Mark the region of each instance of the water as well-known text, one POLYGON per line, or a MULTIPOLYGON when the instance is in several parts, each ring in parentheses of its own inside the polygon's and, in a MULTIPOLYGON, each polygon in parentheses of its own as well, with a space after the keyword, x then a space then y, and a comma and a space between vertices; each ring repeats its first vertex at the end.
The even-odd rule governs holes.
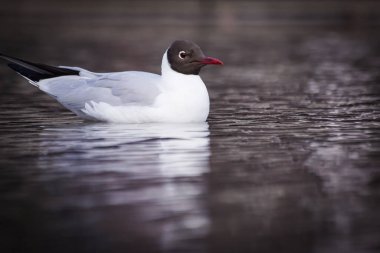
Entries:
POLYGON ((0 252, 378 252, 380 248, 380 157, 380 49, 376 3, 363 4, 359 10, 354 2, 343 7, 337 2, 309 7, 301 3, 285 3, 274 5, 257 2, 210 2, 206 4, 188 1, 174 6, 172 1, 165 1, 159 6, 152 6, 150 2, 115 3, 81 3, 33 4, 26 2, 21 7, 12 1, 1 7, 1 49, 9 54, 55 65, 78 65, 97 71, 144 70, 158 73, 162 53, 171 41, 178 38, 190 38, 198 42, 207 54, 221 59, 226 63, 223 68, 208 68, 203 70, 202 76, 208 87, 211 99, 211 112, 208 122, 203 124, 160 124, 128 125, 85 122, 63 108, 52 99, 31 86, 4 66, 0 68, 0 203, 0 252), (182 16, 173 10, 187 10, 182 16))

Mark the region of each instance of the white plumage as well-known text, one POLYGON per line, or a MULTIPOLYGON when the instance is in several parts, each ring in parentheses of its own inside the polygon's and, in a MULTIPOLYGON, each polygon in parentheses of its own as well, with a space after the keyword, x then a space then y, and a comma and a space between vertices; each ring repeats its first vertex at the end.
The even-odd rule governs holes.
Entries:
POLYGON ((172 43, 162 58, 161 75, 144 72, 132 71, 108 73, 95 73, 81 68, 64 66, 58 67, 50 66, 45 64, 35 63, 1 54, 0 58, 9 62, 8 66, 24 77, 32 84, 53 97, 64 106, 79 116, 87 119, 111 122, 132 123, 165 122, 177 123, 194 122, 205 122, 209 113, 209 98, 207 90, 199 75, 200 69, 209 64, 224 65, 221 61, 215 58, 205 56, 199 46, 190 41, 178 40, 172 43))
POLYGON ((57 99, 61 104, 81 117, 89 119, 112 122, 131 123, 160 122, 205 122, 209 113, 209 98, 207 90, 199 75, 190 75, 182 74, 173 70, 170 66, 167 59, 166 51, 162 60, 162 74, 160 75, 145 72, 131 71, 111 73, 95 73, 76 67, 65 67, 71 69, 80 71, 79 76, 63 76, 42 80, 36 83, 37 87, 57 99))

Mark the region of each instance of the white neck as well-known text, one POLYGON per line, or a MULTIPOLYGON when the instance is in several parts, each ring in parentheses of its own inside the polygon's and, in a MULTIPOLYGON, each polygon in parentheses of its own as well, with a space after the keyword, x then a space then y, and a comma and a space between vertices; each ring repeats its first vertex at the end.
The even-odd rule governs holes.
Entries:
POLYGON ((163 85, 167 88, 179 88, 183 86, 189 85, 189 83, 196 83, 200 81, 203 84, 199 75, 189 75, 183 74, 173 70, 170 65, 167 58, 167 50, 163 56, 161 68, 161 74, 163 81, 163 85))

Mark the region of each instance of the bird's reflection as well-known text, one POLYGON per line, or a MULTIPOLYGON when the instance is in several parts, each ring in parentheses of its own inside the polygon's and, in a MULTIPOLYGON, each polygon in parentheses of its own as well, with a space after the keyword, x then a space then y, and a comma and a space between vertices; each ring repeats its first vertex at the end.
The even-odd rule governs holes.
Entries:
MULTIPOLYGON (((92 228, 117 240, 124 241, 133 238, 149 238, 153 228, 157 233, 154 238, 159 247, 166 249, 177 249, 182 241, 203 236, 207 231, 209 223, 204 201, 206 190, 203 175, 209 171, 209 132, 207 123, 200 124, 148 124, 140 125, 80 124, 73 126, 67 126, 47 128, 40 133, 40 153, 38 168, 53 168, 53 172, 48 176, 57 178, 56 182, 65 175, 74 175, 70 181, 64 179, 59 187, 65 188, 65 192, 60 200, 44 204, 58 211, 68 207, 79 209, 97 208, 101 206, 107 206, 115 210, 124 210, 112 217, 112 223, 109 222, 109 212, 92 224, 92 228), (140 228, 131 235, 130 227, 137 222, 140 228), (76 189, 81 188, 80 195, 76 189)), ((139 244, 144 240, 136 240, 139 244)), ((83 218, 87 221, 92 217, 83 218)))
POLYGON ((144 176, 149 171, 148 177, 158 174, 170 177, 198 175, 206 171, 209 153, 208 123, 186 124, 145 124, 141 125, 105 124, 99 123, 97 124, 80 124, 75 126, 47 128, 42 131, 40 136, 41 140, 40 145, 43 156, 42 161, 54 162, 61 170, 61 165, 76 165, 74 166, 64 166, 64 171, 73 170, 77 171, 89 169, 93 172, 97 170, 106 171, 123 171, 136 176, 144 176))

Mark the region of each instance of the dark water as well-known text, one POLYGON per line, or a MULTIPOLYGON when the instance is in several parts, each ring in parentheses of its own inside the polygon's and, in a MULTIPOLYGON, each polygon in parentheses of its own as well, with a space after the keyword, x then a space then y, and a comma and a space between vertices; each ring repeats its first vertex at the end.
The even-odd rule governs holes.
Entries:
POLYGON ((9 54, 54 65, 76 65, 98 71, 143 70, 158 73, 162 54, 173 39, 186 38, 198 42, 207 54, 220 58, 225 62, 224 68, 206 68, 201 75, 208 87, 211 99, 211 113, 207 123, 186 125, 162 124, 127 125, 84 122, 3 66, 0 71, 0 252, 327 252, 380 252, 380 61, 379 4, 370 1, 363 4, 334 2, 308 4, 301 2, 182 2, 166 1, 159 4, 151 1, 137 2, 63 2, 55 4, 31 1, 13 2, 0 6, 0 49, 9 54))

